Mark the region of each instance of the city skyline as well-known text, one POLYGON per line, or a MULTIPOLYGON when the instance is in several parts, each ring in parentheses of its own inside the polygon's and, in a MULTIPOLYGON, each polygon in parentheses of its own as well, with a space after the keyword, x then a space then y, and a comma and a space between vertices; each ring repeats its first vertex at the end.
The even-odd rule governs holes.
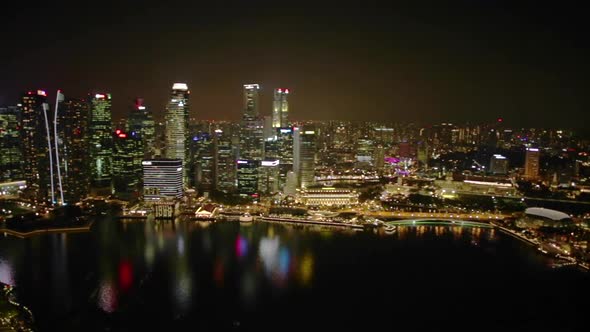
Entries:
POLYGON ((2 21, 6 31, 23 28, 23 36, 45 31, 38 42, 22 44, 11 34, 4 39, 14 50, 1 56, 6 70, 0 80, 0 105, 12 105, 23 91, 40 88, 53 91, 60 87, 67 96, 82 96, 92 90, 109 91, 113 94, 113 118, 122 118, 135 97, 143 97, 158 119, 164 111, 170 82, 187 82, 199 107, 192 110, 198 119, 236 120, 240 118, 241 85, 253 82, 260 83, 261 115, 271 114, 273 88, 286 87, 292 91, 290 117, 294 120, 390 120, 407 122, 482 121, 499 117, 516 126, 581 126, 580 122, 570 120, 582 117, 589 103, 582 85, 588 73, 587 50, 583 45, 581 13, 567 7, 550 8, 541 4, 517 6, 498 1, 491 3, 469 3, 458 0, 454 6, 425 6, 419 9, 400 6, 390 9, 373 6, 353 7, 340 4, 329 11, 317 7, 311 12, 300 4, 282 4, 290 7, 278 12, 272 3, 262 3, 256 8, 240 5, 188 7, 180 13, 161 7, 120 4, 110 8, 108 18, 75 5, 43 6, 27 10, 28 24, 20 23, 25 14, 16 9, 15 16, 2 21), (41 18, 53 16, 62 19, 45 21, 41 18), (178 49, 173 55, 163 50, 178 49))

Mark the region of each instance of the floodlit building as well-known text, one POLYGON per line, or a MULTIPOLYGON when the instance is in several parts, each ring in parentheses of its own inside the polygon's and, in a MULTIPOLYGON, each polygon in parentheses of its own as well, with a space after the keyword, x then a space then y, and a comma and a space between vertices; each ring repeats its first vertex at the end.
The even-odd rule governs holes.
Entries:
POLYGON ((154 159, 142 161, 143 175, 143 192, 145 201, 152 201, 167 200, 181 198, 183 194, 182 176, 183 176, 182 160, 178 159, 154 159))
POLYGON ((181 160, 185 169, 185 173, 183 176, 184 183, 187 183, 188 175, 187 163, 189 159, 189 148, 188 144, 189 136, 189 98, 190 92, 186 83, 174 83, 172 88, 165 115, 165 158, 181 160))
POLYGON ((343 189, 328 187, 313 189, 302 189, 299 198, 301 203, 307 206, 344 206, 357 205, 359 202, 359 193, 349 189, 343 189))

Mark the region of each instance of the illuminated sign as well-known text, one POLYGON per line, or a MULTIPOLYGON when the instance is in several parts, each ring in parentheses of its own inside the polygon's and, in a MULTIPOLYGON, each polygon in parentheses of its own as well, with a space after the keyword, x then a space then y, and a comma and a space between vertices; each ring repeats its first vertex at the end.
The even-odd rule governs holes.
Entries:
POLYGON ((138 110, 144 110, 147 108, 144 106, 138 106, 138 110))
POLYGON ((142 165, 148 165, 146 166, 152 165, 152 162, 150 161, 142 161, 142 165))
POLYGON ((103 94, 96 94, 95 97, 97 99, 104 99, 105 97, 105 95, 103 94))
POLYGON ((47 96, 46 92, 43 90, 37 90, 37 94, 41 96, 47 96))
POLYGON ((175 90, 188 90, 188 87, 186 83, 174 83, 172 89, 175 90))
POLYGON ((119 129, 118 128, 115 132, 117 135, 121 133, 122 131, 119 129))
POLYGON ((121 138, 126 138, 127 136, 127 134, 125 133, 122 133, 118 134, 118 137, 121 138))
POLYGON ((264 166, 275 166, 279 165, 279 160, 275 160, 273 161, 261 161, 261 165, 264 166))
POLYGON ((237 163, 240 164, 246 164, 249 162, 245 160, 237 160, 237 163))
POLYGON ((527 148, 527 151, 536 152, 540 151, 539 150, 538 148, 527 148))
POLYGON ((257 84, 247 84, 243 85, 244 89, 259 89, 259 85, 257 84))
POLYGON ((292 129, 288 128, 286 129, 280 129, 280 133, 291 133, 292 131, 292 129))
POLYGON ((313 131, 306 131, 303 133, 308 134, 315 134, 315 132, 313 131))

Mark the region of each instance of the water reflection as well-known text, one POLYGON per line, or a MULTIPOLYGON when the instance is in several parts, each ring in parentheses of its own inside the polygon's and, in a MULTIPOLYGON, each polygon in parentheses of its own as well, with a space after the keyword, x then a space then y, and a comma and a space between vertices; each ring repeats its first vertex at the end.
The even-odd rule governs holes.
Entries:
POLYGON ((13 286, 15 285, 14 272, 13 266, 12 266, 11 262, 5 259, 1 258, 0 259, 0 282, 13 286))
POLYGON ((105 280, 100 283, 98 298, 98 304, 99 308, 108 313, 113 313, 117 309, 118 303, 118 296, 117 291, 111 280, 110 281, 105 280))

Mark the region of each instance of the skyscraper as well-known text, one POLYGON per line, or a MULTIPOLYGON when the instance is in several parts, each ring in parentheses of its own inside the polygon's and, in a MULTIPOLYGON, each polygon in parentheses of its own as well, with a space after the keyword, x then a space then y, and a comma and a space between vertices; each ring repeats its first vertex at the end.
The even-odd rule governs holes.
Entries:
POLYGON ((111 183, 112 177, 112 158, 113 144, 112 129, 111 106, 111 94, 107 93, 97 93, 90 96, 89 141, 89 157, 91 161, 91 187, 97 190, 101 194, 110 194, 111 183))
POLYGON ((23 95, 21 105, 22 122, 21 133, 23 147, 24 175, 27 187, 25 191, 25 197, 38 203, 47 202, 49 190, 50 175, 49 174, 49 155, 47 141, 48 125, 46 126, 45 116, 46 112, 49 108, 47 102, 47 95, 45 91, 41 90, 29 91, 23 95))
POLYGON ((258 171, 259 161, 249 160, 237 160, 237 177, 238 191, 240 195, 244 196, 248 196, 257 197, 258 193, 258 171))
POLYGON ((272 127, 277 128, 285 127, 289 126, 288 119, 288 102, 287 98, 289 94, 289 89, 278 88, 274 90, 274 94, 272 120, 272 127))
POLYGON ((525 172, 524 177, 528 180, 537 180, 539 177, 539 158, 540 154, 538 148, 527 148, 526 152, 525 161, 525 172))
POLYGON ((153 158, 155 154, 155 122, 151 112, 144 104, 142 98, 137 98, 130 112, 128 119, 128 128, 129 133, 140 140, 141 148, 144 154, 144 158, 147 159, 153 158))
POLYGON ((142 141, 137 132, 133 132, 117 129, 114 133, 113 138, 114 142, 113 157, 113 186, 114 192, 119 198, 128 199, 138 197, 142 176, 142 162, 144 155, 142 148, 142 141))
POLYGON ((172 87, 170 99, 166 108, 165 120, 166 124, 166 133, 165 156, 169 159, 178 159, 182 161, 185 172, 183 179, 183 183, 187 184, 188 177, 187 168, 187 163, 189 159, 189 148, 188 144, 189 134, 189 96, 190 92, 186 83, 174 83, 172 87))
POLYGON ((20 130, 21 122, 21 110, 15 106, 10 106, 6 107, 0 107, 0 181, 6 181, 21 180, 24 178, 22 169, 23 165, 20 130))
POLYGON ((265 195, 269 195, 278 192, 279 188, 279 167, 280 161, 277 159, 273 160, 265 160, 261 161, 258 170, 258 193, 265 195))
POLYGON ((215 188, 220 191, 227 193, 235 191, 236 185, 236 157, 232 145, 230 136, 226 134, 221 130, 215 130, 214 136, 215 156, 215 188))
POLYGON ((247 84, 243 86, 243 102, 244 100, 241 128, 239 154, 241 159, 257 160, 261 160, 263 156, 263 120, 260 118, 258 110, 258 96, 259 84, 247 84))
POLYGON ((72 204, 78 202, 88 195, 90 172, 89 168, 92 162, 88 155, 88 126, 89 104, 83 100, 75 99, 67 99, 61 104, 58 116, 58 131, 59 139, 62 143, 60 147, 60 166, 63 179, 63 187, 65 203, 72 204))
POLYGON ((294 128, 294 170, 298 177, 300 187, 304 188, 308 187, 314 183, 315 160, 316 144, 316 137, 315 130, 311 130, 311 128, 294 128))

